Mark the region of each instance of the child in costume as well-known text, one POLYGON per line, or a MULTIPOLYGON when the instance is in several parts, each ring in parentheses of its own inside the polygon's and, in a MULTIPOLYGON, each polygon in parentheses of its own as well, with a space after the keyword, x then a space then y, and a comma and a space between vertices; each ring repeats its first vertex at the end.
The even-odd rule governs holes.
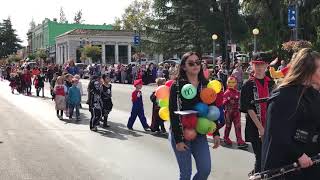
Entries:
POLYGON ((133 130, 133 125, 135 121, 137 116, 138 116, 143 127, 145 131, 149 131, 149 126, 147 123, 146 117, 145 117, 143 104, 142 95, 141 89, 143 84, 142 79, 139 79, 134 81, 134 87, 136 88, 134 92, 133 90, 132 97, 132 102, 133 104, 131 112, 131 116, 130 116, 127 124, 127 128, 130 130, 133 130))
POLYGON ((268 98, 270 93, 273 89, 274 83, 270 78, 266 76, 265 72, 269 64, 270 56, 266 53, 255 53, 251 62, 253 69, 253 74, 244 84, 241 91, 240 100, 240 111, 246 114, 246 118, 245 137, 246 142, 251 142, 252 146, 255 156, 255 166, 254 171, 250 172, 252 173, 261 171, 261 156, 262 140, 264 133, 266 125, 267 106, 267 102, 259 103, 254 103, 254 99, 255 100, 263 98, 268 98))
POLYGON ((89 110, 91 114, 90 125, 90 130, 95 131, 97 131, 97 125, 98 125, 100 120, 102 117, 102 112, 103 104, 101 96, 101 83, 99 78, 95 76, 95 78, 94 76, 91 83, 92 83, 88 89, 91 90, 87 93, 90 93, 89 99, 89 110))
POLYGON ((103 84, 102 85, 102 93, 101 95, 103 103, 103 127, 105 128, 109 127, 108 122, 108 118, 109 114, 111 111, 113 107, 112 98, 111 100, 112 94, 112 85, 110 84, 111 80, 110 76, 107 74, 103 74, 102 77, 103 84))
MULTIPOLYGON (((160 106, 158 105, 156 96, 155 95, 155 91, 151 94, 150 99, 153 103, 152 118, 152 122, 150 127, 152 132, 160 132, 160 127, 162 132, 162 133, 166 133, 166 130, 164 124, 164 120, 161 119, 159 115, 160 106)), ((157 78, 156 80, 156 84, 159 86, 164 85, 166 81, 166 79, 164 78, 157 78)))
POLYGON ((10 76, 9 80, 10 84, 8 85, 12 88, 11 89, 12 94, 14 94, 14 90, 15 90, 17 85, 16 84, 16 74, 15 73, 11 73, 10 76))
POLYGON ((72 81, 72 87, 69 88, 68 93, 69 115, 69 119, 72 120, 73 112, 75 108, 76 112, 76 120, 79 121, 80 119, 80 114, 79 110, 81 102, 81 93, 79 88, 77 87, 78 81, 75 77, 72 81))
POLYGON ((53 89, 55 105, 56 113, 57 117, 61 120, 63 119, 63 112, 66 108, 66 99, 67 89, 64 85, 64 80, 63 76, 59 76, 57 79, 53 89))
POLYGON ((26 69, 24 69, 23 79, 25 83, 26 93, 26 95, 30 96, 31 94, 32 77, 30 70, 26 69))
POLYGON ((240 93, 237 89, 237 81, 235 77, 231 76, 230 76, 227 81, 227 89, 224 93, 223 99, 223 103, 225 107, 225 125, 226 125, 224 133, 224 142, 228 145, 232 145, 232 141, 230 140, 229 136, 231 129, 232 123, 234 124, 236 137, 237 139, 238 148, 247 148, 248 146, 244 141, 242 138, 241 131, 241 114, 239 110, 239 107, 240 93))

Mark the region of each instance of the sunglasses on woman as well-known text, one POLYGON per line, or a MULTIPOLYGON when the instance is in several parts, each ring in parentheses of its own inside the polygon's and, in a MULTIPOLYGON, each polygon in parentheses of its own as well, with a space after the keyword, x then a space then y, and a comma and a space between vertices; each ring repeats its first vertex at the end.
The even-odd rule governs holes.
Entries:
POLYGON ((200 66, 201 65, 201 61, 199 60, 195 60, 197 61, 191 62, 186 63, 191 67, 196 66, 194 65, 200 66))

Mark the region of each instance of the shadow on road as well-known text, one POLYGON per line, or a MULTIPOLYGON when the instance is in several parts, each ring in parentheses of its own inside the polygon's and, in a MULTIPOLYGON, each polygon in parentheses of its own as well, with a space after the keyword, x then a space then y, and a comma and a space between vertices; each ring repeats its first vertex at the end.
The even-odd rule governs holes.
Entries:
MULTIPOLYGON (((246 151, 247 152, 253 153, 253 150, 251 144, 247 144, 249 145, 248 148, 238 148, 238 146, 234 143, 231 145, 229 145, 225 144, 223 139, 221 137, 220 139, 221 145, 222 147, 234 150, 246 151)), ((213 144, 213 140, 212 138, 208 138, 208 142, 213 144)))

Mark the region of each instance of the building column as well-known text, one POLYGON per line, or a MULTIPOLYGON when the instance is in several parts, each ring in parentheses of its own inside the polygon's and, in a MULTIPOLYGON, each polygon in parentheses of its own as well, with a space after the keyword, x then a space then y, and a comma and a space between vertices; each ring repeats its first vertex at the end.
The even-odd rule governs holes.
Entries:
POLYGON ((115 63, 118 64, 119 62, 119 47, 117 42, 115 45, 115 63))
POLYGON ((129 42, 128 47, 128 64, 132 63, 131 62, 131 52, 132 54, 131 49, 131 45, 129 42))
POLYGON ((102 47, 102 64, 106 64, 106 51, 105 53, 106 48, 104 47, 106 46, 103 42, 102 47))
POLYGON ((59 49, 57 44, 56 47, 56 58, 55 63, 58 64, 59 64, 59 52, 60 54, 59 49))

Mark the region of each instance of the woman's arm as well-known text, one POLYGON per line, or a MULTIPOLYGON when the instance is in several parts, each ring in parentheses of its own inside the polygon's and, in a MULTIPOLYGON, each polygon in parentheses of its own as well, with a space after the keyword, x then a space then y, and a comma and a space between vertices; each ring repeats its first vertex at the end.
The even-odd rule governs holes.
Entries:
POLYGON ((183 134, 181 124, 179 117, 180 116, 176 114, 173 112, 178 110, 177 105, 177 100, 176 83, 175 83, 171 86, 170 90, 169 105, 170 119, 172 131, 176 144, 183 142, 183 134))

